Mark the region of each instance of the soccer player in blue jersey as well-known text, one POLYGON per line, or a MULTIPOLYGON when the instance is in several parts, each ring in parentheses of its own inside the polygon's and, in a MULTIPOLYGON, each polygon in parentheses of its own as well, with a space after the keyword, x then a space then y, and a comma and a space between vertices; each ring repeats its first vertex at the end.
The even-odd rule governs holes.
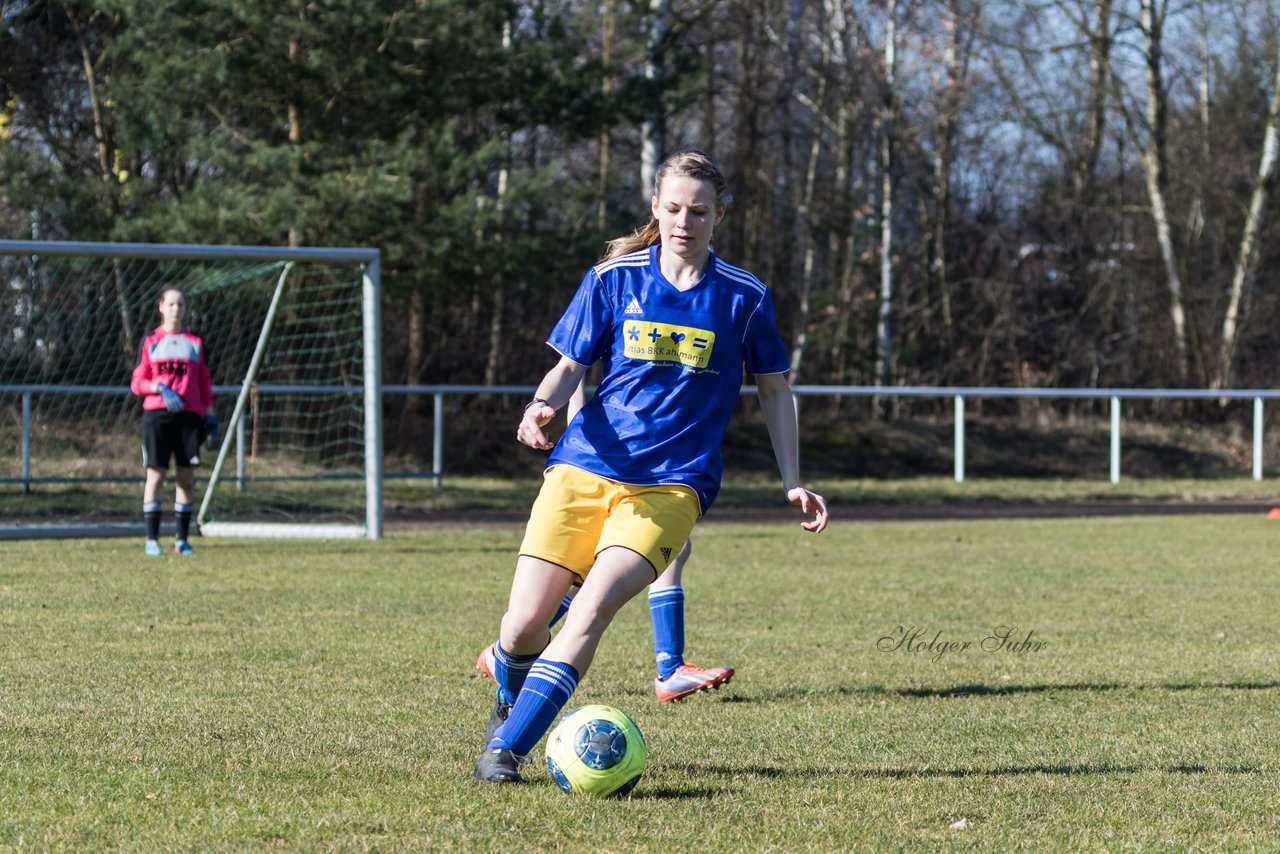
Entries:
POLYGON ((650 222, 636 234, 612 242, 606 259, 589 270, 547 343, 561 355, 524 410, 516 438, 527 446, 552 452, 520 549, 507 610, 502 619, 494 666, 501 690, 473 776, 484 782, 520 782, 519 765, 555 719, 589 667, 605 629, 622 606, 661 575, 686 542, 697 518, 710 507, 718 492, 721 474, 720 446, 746 373, 753 375, 781 473, 785 498, 809 517, 801 527, 816 534, 826 528, 825 500, 799 483, 797 414, 786 377, 788 353, 777 331, 768 289, 748 272, 717 259, 710 247, 712 232, 731 200, 721 169, 706 153, 692 149, 671 154, 657 170, 650 222), (543 430, 580 384, 586 368, 600 359, 605 371, 600 385, 554 446, 543 430), (581 584, 559 632, 551 639, 548 624, 572 583, 581 584))

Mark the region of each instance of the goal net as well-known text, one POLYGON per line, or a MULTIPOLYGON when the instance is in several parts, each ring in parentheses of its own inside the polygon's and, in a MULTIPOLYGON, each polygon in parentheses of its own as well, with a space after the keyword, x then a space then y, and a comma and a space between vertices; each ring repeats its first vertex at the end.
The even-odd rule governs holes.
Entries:
MULTIPOLYGON (((155 305, 165 287, 182 288, 187 302, 186 324, 204 339, 223 444, 216 454, 202 448, 196 499, 201 534, 337 537, 381 537, 381 422, 378 319, 379 256, 377 250, 187 246, 0 241, 0 443, 17 451, 0 457, 0 525, 13 532, 140 533, 143 473, 140 446, 141 401, 128 390, 141 343, 161 322, 155 305)), ((164 517, 170 519, 174 492, 172 467, 163 493, 164 517)))

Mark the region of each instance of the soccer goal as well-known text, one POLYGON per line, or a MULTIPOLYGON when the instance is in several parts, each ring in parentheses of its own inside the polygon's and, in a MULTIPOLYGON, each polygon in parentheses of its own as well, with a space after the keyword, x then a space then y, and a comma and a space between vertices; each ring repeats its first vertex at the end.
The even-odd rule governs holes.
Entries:
MULTIPOLYGON (((0 241, 0 444, 15 449, 0 460, 0 536, 141 533, 142 470, 140 444, 140 400, 128 391, 142 340, 161 323, 155 307, 163 288, 181 287, 188 303, 186 323, 205 340, 223 442, 216 454, 204 451, 197 475, 197 519, 202 535, 325 537, 382 537, 382 447, 379 314, 380 256, 377 249, 296 248, 0 241)), ((172 468, 163 495, 167 519, 174 499, 172 468)))

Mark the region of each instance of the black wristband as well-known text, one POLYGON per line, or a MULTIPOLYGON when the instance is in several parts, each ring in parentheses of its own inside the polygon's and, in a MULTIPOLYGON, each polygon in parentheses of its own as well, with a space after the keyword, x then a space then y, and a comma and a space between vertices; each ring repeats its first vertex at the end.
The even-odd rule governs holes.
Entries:
POLYGON ((550 405, 548 401, 544 399, 535 397, 526 404, 524 408, 525 413, 532 406, 536 404, 541 404, 545 405, 549 407, 550 405))

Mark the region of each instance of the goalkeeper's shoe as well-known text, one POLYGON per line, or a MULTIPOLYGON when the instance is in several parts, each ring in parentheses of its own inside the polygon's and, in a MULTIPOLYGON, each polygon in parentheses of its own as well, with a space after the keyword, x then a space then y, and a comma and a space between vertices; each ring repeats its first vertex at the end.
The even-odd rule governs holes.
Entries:
POLYGON ((496 683, 497 685, 495 657, 495 642, 487 646, 480 654, 476 661, 476 668, 496 683))
POLYGON ((475 780, 488 783, 522 783, 523 779, 519 772, 519 759, 510 749, 500 748, 486 748, 478 757, 473 775, 475 780))
POLYGON ((655 692, 659 701, 663 703, 678 701, 693 694, 710 689, 717 689, 731 680, 735 671, 729 667, 703 668, 685 662, 667 678, 655 680, 655 692))
POLYGON ((152 539, 147 539, 145 543, 144 552, 146 556, 157 557, 162 556, 162 549, 158 540, 152 539))
POLYGON ((175 542, 174 553, 181 556, 193 556, 195 552, 192 546, 185 540, 179 540, 175 542))

